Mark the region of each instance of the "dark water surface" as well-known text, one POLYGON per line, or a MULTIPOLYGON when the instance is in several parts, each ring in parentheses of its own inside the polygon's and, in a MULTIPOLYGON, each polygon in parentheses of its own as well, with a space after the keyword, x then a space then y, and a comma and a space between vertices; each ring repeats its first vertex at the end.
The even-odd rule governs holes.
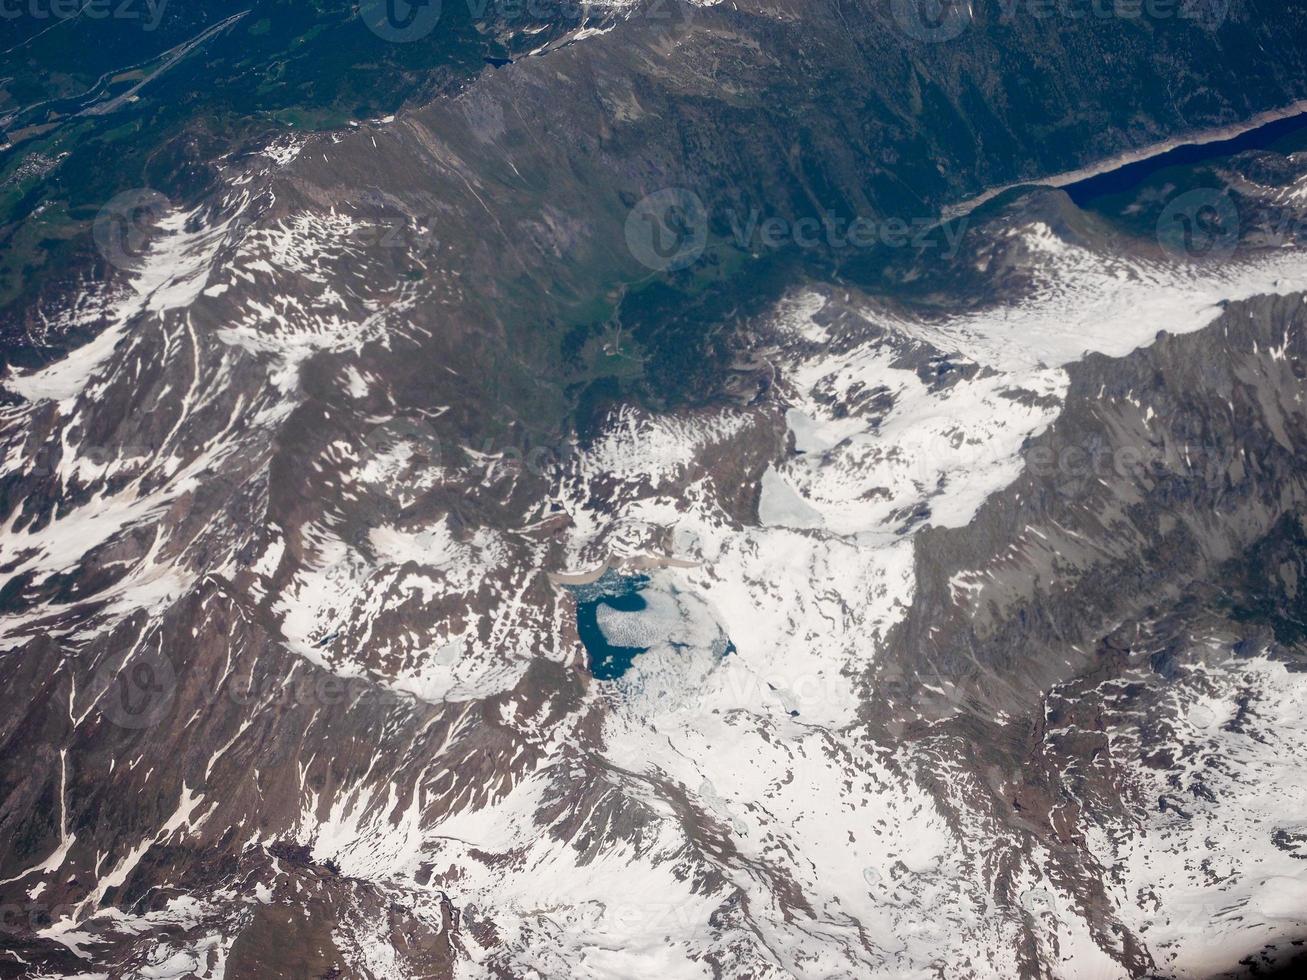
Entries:
POLYGON ((1077 206, 1084 207, 1100 198, 1128 192, 1161 171, 1178 166, 1189 166, 1253 149, 1269 149, 1282 140, 1307 134, 1307 112, 1270 122, 1229 139, 1200 144, 1185 144, 1159 154, 1062 187, 1077 206))
POLYGON ((599 606, 604 605, 621 612, 637 612, 646 608, 647 604, 639 593, 650 582, 646 576, 622 577, 610 571, 592 585, 572 587, 577 603, 577 628, 580 639, 587 652, 590 670, 595 679, 607 681, 618 679, 629 670, 635 657, 647 651, 647 648, 615 646, 609 643, 598 624, 599 606))

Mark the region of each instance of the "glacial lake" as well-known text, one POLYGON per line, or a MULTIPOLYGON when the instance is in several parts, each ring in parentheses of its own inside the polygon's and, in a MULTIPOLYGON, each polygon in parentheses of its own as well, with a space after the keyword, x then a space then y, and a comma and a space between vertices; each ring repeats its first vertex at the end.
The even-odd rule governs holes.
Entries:
POLYGON ((1272 121, 1231 138, 1204 143, 1184 144, 1158 154, 1067 185, 1062 188, 1080 208, 1103 198, 1130 192, 1158 173, 1176 166, 1188 166, 1254 149, 1300 149, 1303 141, 1300 137, 1307 136, 1307 112, 1272 121), (1293 142, 1292 147, 1278 147, 1281 142, 1293 142))
POLYGON ((580 639, 587 652, 589 669, 596 679, 604 681, 617 680, 628 671, 636 657, 648 651, 647 647, 619 646, 609 642, 599 624, 601 606, 621 612, 640 612, 647 608, 647 602, 639 593, 650 583, 646 576, 622 576, 610 571, 590 585, 569 587, 575 596, 577 605, 577 628, 580 639))
POLYGON ((611 682, 622 680, 641 656, 648 658, 639 664, 640 689, 657 698, 680 697, 697 688, 723 659, 736 651, 712 608, 700 594, 686 590, 663 573, 623 575, 610 570, 592 584, 568 587, 575 597, 578 635, 586 651, 588 669, 597 680, 611 682))

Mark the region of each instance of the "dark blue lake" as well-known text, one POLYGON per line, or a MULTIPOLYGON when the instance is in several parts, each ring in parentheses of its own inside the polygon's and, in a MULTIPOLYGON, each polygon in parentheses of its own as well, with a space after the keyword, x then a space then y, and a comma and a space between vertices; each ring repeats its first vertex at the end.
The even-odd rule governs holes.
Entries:
POLYGON ((599 608, 604 605, 621 612, 639 612, 648 606, 639 593, 650 582, 646 576, 620 576, 610 571, 591 585, 570 587, 576 598, 577 608, 577 628, 580 639, 587 652, 589 669, 596 679, 606 681, 618 679, 628 671, 635 657, 647 651, 646 647, 623 647, 610 644, 598 624, 599 608))
POLYGON ((1159 172, 1178 166, 1187 166, 1253 149, 1273 149, 1280 141, 1293 140, 1307 132, 1307 112, 1273 121, 1229 139, 1199 144, 1185 144, 1156 155, 1068 185, 1062 188, 1080 208, 1101 198, 1129 192, 1159 172))

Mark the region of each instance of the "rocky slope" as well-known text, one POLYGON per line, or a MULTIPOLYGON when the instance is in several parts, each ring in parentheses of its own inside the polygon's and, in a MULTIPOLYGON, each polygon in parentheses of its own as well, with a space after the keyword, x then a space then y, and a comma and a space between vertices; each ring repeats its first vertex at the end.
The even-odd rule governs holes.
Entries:
POLYGON ((982 4, 959 37, 935 44, 904 33, 893 9, 748 3, 647 9, 487 74, 457 97, 331 136, 294 138, 220 161, 221 189, 189 209, 157 193, 115 202, 98 223, 113 274, 30 315, 97 335, 63 359, 8 377, 2 425, 4 766, 0 774, 0 970, 11 976, 1202 976, 1292 957, 1307 914, 1299 753, 1307 736, 1300 638, 1303 257, 1297 239, 1307 163, 1302 153, 1254 153, 1205 172, 1207 210, 1237 207, 1236 236, 1214 257, 1183 256, 1159 224, 1178 188, 1158 183, 1116 214, 1082 212, 1053 191, 1014 194, 928 236, 925 218, 990 186, 1051 173, 1199 125, 1222 123, 1303 95, 1296 6, 1258 13, 1235 4, 1222 24, 1001 22, 982 4), (646 650, 616 682, 592 678, 577 632, 577 593, 559 583, 606 567, 647 576, 644 609, 603 613, 605 635, 646 650), (875 246, 857 246, 796 223, 821 214, 871 222, 875 246), (1129 67, 1130 85, 1104 94, 1089 57, 1129 67), (640 201, 674 187, 681 227, 640 201), (778 233, 740 236, 754 214, 778 233), (1276 57, 1240 58, 1250 40, 1276 57))

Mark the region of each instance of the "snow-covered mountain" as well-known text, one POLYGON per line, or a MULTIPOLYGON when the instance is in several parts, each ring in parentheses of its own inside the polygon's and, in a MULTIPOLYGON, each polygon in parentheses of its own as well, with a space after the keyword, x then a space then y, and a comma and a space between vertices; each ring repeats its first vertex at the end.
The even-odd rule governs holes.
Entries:
POLYGON ((1042 186, 1009 191, 938 228, 939 211, 991 187, 1063 172, 1198 124, 1146 84, 1175 62, 1220 87, 1233 69, 1203 57, 1250 36, 1283 46, 1282 68, 1191 114, 1212 127, 1302 96, 1299 41, 1236 4, 1226 35, 1201 24, 1149 25, 1155 43, 1086 28, 1145 81, 1108 98, 1088 78, 993 103, 979 122, 967 68, 1034 37, 1010 78, 1056 77, 1086 41, 1041 18, 989 27, 983 4, 955 43, 893 35, 896 12, 846 2, 815 10, 784 4, 700 4, 672 19, 626 8, 427 106, 321 135, 298 134, 214 161, 222 179, 198 199, 139 189, 111 201, 95 224, 104 268, 24 312, 31 342, 71 348, 9 371, 0 408, 0 661, 6 670, 0 779, 0 975, 21 977, 1209 977, 1285 966, 1307 940, 1307 672, 1303 672, 1307 410, 1307 153, 1280 146, 1177 168, 1092 208, 1042 186), (1100 128, 1042 146, 1021 119, 1097 98, 1100 128), (814 214, 864 217, 877 241, 850 242, 799 222, 814 214), (832 98, 865 83, 886 104, 845 112, 832 98), (739 218, 753 214, 775 231, 742 238, 739 218))

